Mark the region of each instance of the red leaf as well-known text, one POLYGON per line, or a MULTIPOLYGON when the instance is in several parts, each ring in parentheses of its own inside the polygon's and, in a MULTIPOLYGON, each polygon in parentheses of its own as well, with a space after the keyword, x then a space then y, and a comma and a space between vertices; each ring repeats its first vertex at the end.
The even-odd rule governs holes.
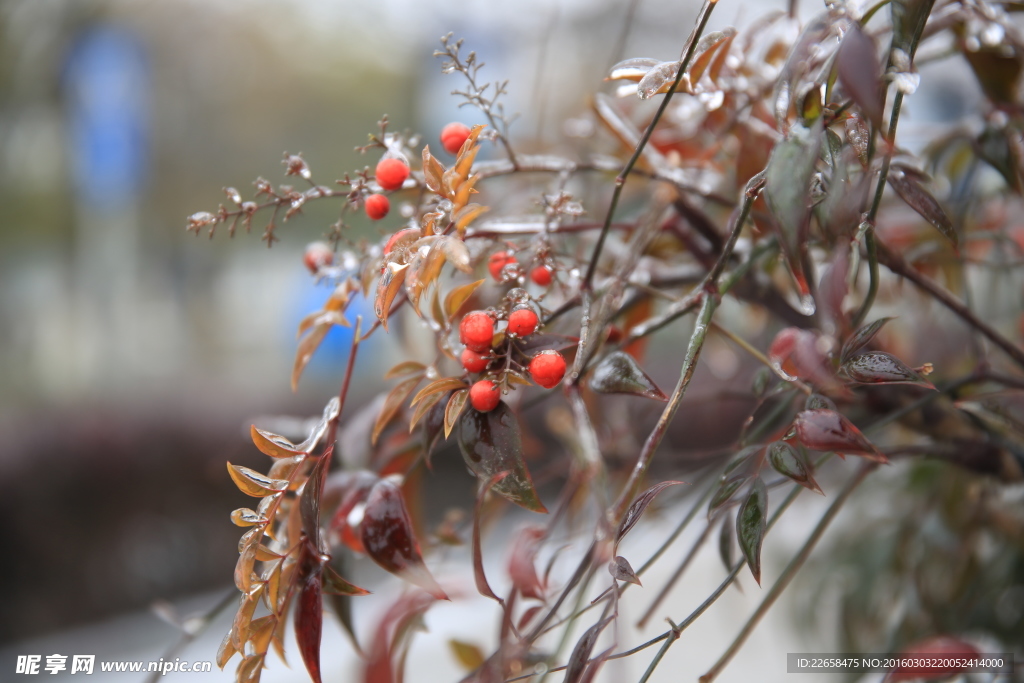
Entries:
POLYGON ((509 561, 508 571, 513 584, 523 596, 538 599, 544 599, 544 587, 536 572, 535 561, 540 541, 544 538, 545 532, 542 527, 528 526, 520 530, 515 539, 509 561))
POLYGON ((873 39, 862 31, 857 23, 852 23, 842 42, 837 57, 838 73, 840 81, 861 110, 877 127, 881 127, 882 109, 880 78, 880 68, 873 39))
POLYGON ((795 426, 798 440, 807 448, 820 451, 835 451, 843 454, 860 455, 875 461, 885 463, 889 461, 849 420, 838 412, 830 410, 807 410, 798 414, 795 421, 795 426))
POLYGON ((826 355, 818 346, 819 336, 814 332, 797 328, 785 328, 778 333, 769 348, 768 357, 774 369, 786 377, 797 378, 809 382, 822 389, 838 390, 842 386, 833 375, 826 355))
POLYGON ((401 491, 390 479, 382 479, 375 484, 367 500, 363 519, 360 525, 362 543, 368 555, 383 568, 426 590, 437 599, 448 599, 425 565, 401 491))
POLYGON ((613 619, 609 617, 589 628, 576 644, 567 665, 564 683, 579 683, 586 669, 593 648, 604 627, 613 619))
POLYGON ((415 619, 423 614, 434 602, 434 598, 429 594, 417 591, 403 596, 390 607, 378 623, 368 650, 363 676, 364 683, 395 683, 401 680, 401 662, 395 662, 395 656, 402 648, 402 642, 408 634, 411 626, 415 619))
POLYGON ((500 603, 504 602, 493 591, 487 581, 483 566, 480 531, 480 518, 483 501, 488 491, 500 480, 507 476, 508 472, 501 472, 491 477, 481 488, 477 496, 474 510, 473 525, 473 556, 474 578, 478 592, 482 595, 494 599, 500 603))
MULTIPOLYGON (((340 497, 340 502, 329 524, 329 532, 352 550, 362 553, 366 552, 360 536, 349 522, 349 518, 354 508, 365 501, 370 491, 380 478, 375 473, 364 470, 339 472, 329 478, 327 485, 327 495, 340 497)), ((355 525, 363 518, 358 514, 358 520, 355 525)))
POLYGON ((949 636, 937 636, 925 640, 919 641, 907 647, 901 652, 901 656, 921 660, 934 660, 935 666, 905 667, 898 667, 892 670, 885 679, 886 683, 896 683, 909 680, 926 679, 930 680, 951 675, 967 669, 960 667, 940 666, 942 660, 959 658, 970 659, 981 656, 981 652, 973 646, 965 642, 949 636))
POLYGON ((685 483, 680 481, 663 481, 651 487, 639 495, 630 506, 620 525, 616 541, 620 541, 628 533, 641 517, 646 509, 654 499, 661 491, 670 486, 685 483))
POLYGON ((300 575, 300 594, 295 616, 296 639, 301 656, 313 683, 321 683, 320 662, 320 653, 323 611, 321 582, 322 574, 322 566, 318 559, 315 549, 307 543, 303 546, 299 569, 300 575))

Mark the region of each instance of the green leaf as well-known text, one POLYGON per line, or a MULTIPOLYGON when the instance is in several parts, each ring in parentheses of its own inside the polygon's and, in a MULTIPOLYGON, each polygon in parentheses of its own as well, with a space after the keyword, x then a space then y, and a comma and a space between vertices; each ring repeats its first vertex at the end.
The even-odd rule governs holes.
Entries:
POLYGON ((877 320, 856 330, 843 345, 840 356, 840 362, 843 363, 851 356, 870 342, 886 323, 894 319, 893 317, 885 317, 877 320))
POLYGON ((769 462, 776 471, 808 489, 823 495, 822 491, 813 478, 813 465, 808 461, 803 452, 798 450, 786 442, 776 441, 768 446, 767 452, 769 462))
POLYGON ((935 389, 934 385, 929 382, 894 356, 883 352, 868 352, 848 360, 841 366, 841 370, 853 381, 864 384, 910 384, 935 389))
POLYGON ((531 511, 547 513, 547 510, 538 497, 529 472, 523 459, 519 424, 515 413, 502 401, 494 410, 484 413, 474 410, 466 411, 459 420, 458 443, 466 464, 483 482, 506 470, 509 474, 495 483, 493 490, 512 502, 531 511))
POLYGON ((767 510, 768 501, 766 488, 762 479, 756 478, 746 499, 740 508, 737 516, 736 527, 738 541, 755 581, 760 585, 761 573, 761 549, 766 530, 767 510))
POLYGON ((954 247, 958 246, 958 236, 949 218, 936 199, 921 185, 913 174, 905 173, 894 166, 888 175, 888 183, 893 188, 903 201, 931 224, 944 236, 951 241, 954 247))
POLYGON ((810 211, 810 183, 819 154, 823 125, 820 119, 810 128, 794 124, 788 137, 776 144, 766 169, 764 193, 765 200, 777 224, 781 245, 791 271, 800 289, 801 297, 810 294, 806 276, 803 271, 801 256, 808 228, 810 211))
POLYGON ((891 47, 903 50, 912 60, 928 17, 934 4, 934 0, 891 0, 890 5, 893 34, 891 47))
POLYGON ((667 401, 668 397, 658 388, 654 382, 643 370, 632 356, 622 351, 615 351, 607 356, 596 366, 591 375, 589 382, 591 389, 599 393, 612 394, 627 394, 641 396, 661 401, 667 401))

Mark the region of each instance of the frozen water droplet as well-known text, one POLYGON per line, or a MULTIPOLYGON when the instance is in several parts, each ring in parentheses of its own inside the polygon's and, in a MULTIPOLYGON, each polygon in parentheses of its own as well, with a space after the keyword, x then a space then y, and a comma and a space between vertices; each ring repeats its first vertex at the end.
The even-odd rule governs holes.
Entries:
POLYGON ((427 368, 425 372, 426 377, 432 380, 437 379, 439 375, 438 371, 436 367, 432 365, 427 368))
POLYGON ((992 22, 987 25, 981 33, 981 42, 987 46, 997 46, 1002 42, 1005 36, 1005 29, 1000 23, 992 22))
POLYGON ((920 75, 916 73, 904 72, 892 73, 892 81, 897 90, 905 95, 911 95, 915 93, 920 83, 920 75))
POLYGON ((798 309, 802 314, 809 316, 814 314, 816 310, 816 306, 813 296, 806 294, 800 297, 798 309))
POLYGON ((709 112, 714 111, 721 107, 724 102, 724 91, 720 90, 714 90, 716 91, 701 93, 698 97, 699 101, 704 105, 705 110, 709 112))

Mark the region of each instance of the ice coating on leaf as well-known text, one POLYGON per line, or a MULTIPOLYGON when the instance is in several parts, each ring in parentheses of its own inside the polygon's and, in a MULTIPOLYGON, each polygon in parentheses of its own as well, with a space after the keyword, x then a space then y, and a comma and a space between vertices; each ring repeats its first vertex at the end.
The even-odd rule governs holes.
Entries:
POLYGON ((864 456, 879 462, 888 462, 887 458, 842 414, 831 410, 807 410, 798 414, 794 424, 798 440, 809 449, 821 451, 833 451, 845 454, 864 456))
POLYGON ((448 600, 447 595, 437 583, 425 565, 401 491, 394 483, 387 479, 382 479, 375 484, 366 501, 364 516, 360 525, 362 542, 368 555, 381 567, 419 586, 438 599, 448 600))
POLYGON ((849 378, 855 382, 866 384, 911 384, 935 390, 934 385, 892 355, 882 352, 868 352, 857 356, 845 362, 841 369, 849 378))
MULTIPOLYGON (((500 402, 494 410, 484 413, 474 410, 465 411, 459 419, 458 442, 465 462, 478 477, 485 480, 500 472, 507 471, 508 475, 494 485, 493 490, 517 505, 536 512, 548 512, 537 494, 531 477, 523 458, 519 424, 515 415, 505 402, 500 402)), ((462 402, 466 401, 463 393, 462 402)))
POLYGON ((823 493, 813 478, 813 467, 803 453, 784 441, 776 441, 768 446, 767 453, 769 462, 776 471, 798 483, 808 489, 819 493, 823 493))
POLYGON ((678 72, 680 66, 680 62, 663 62, 651 68, 642 78, 637 85, 637 94, 640 100, 648 99, 659 93, 668 89, 674 81, 678 72))
POLYGON ((621 522, 617 533, 616 540, 620 541, 635 525, 656 496, 663 490, 671 486, 684 483, 680 481, 664 481, 654 485, 643 492, 632 502, 621 522))
POLYGON ((661 60, 650 58, 631 58, 622 61, 614 65, 611 69, 609 75, 608 80, 614 80, 625 79, 638 81, 653 67, 661 63, 661 60))
POLYGON ((766 530, 768 497, 765 485, 762 479, 757 478, 737 514, 736 527, 738 541, 755 581, 760 585, 761 573, 761 548, 766 530))
POLYGON ((622 351, 615 351, 604 358, 594 369, 589 380, 589 384, 592 390, 600 393, 611 394, 627 394, 640 396, 666 402, 669 398, 661 391, 647 373, 643 370, 632 356, 622 351))

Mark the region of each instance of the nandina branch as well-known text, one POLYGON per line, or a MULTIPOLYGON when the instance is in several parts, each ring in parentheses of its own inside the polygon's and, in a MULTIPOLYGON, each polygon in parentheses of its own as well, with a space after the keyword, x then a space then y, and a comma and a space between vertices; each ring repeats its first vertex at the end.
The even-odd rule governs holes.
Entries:
POLYGON ((604 225, 590 259, 583 286, 588 289, 592 287, 593 277, 620 197, 625 183, 644 150, 654 130, 682 80, 692 58, 698 42, 717 0, 705 0, 700 13, 697 24, 691 35, 672 86, 666 94, 630 159, 615 180, 615 186, 609 208, 606 214, 604 225))

